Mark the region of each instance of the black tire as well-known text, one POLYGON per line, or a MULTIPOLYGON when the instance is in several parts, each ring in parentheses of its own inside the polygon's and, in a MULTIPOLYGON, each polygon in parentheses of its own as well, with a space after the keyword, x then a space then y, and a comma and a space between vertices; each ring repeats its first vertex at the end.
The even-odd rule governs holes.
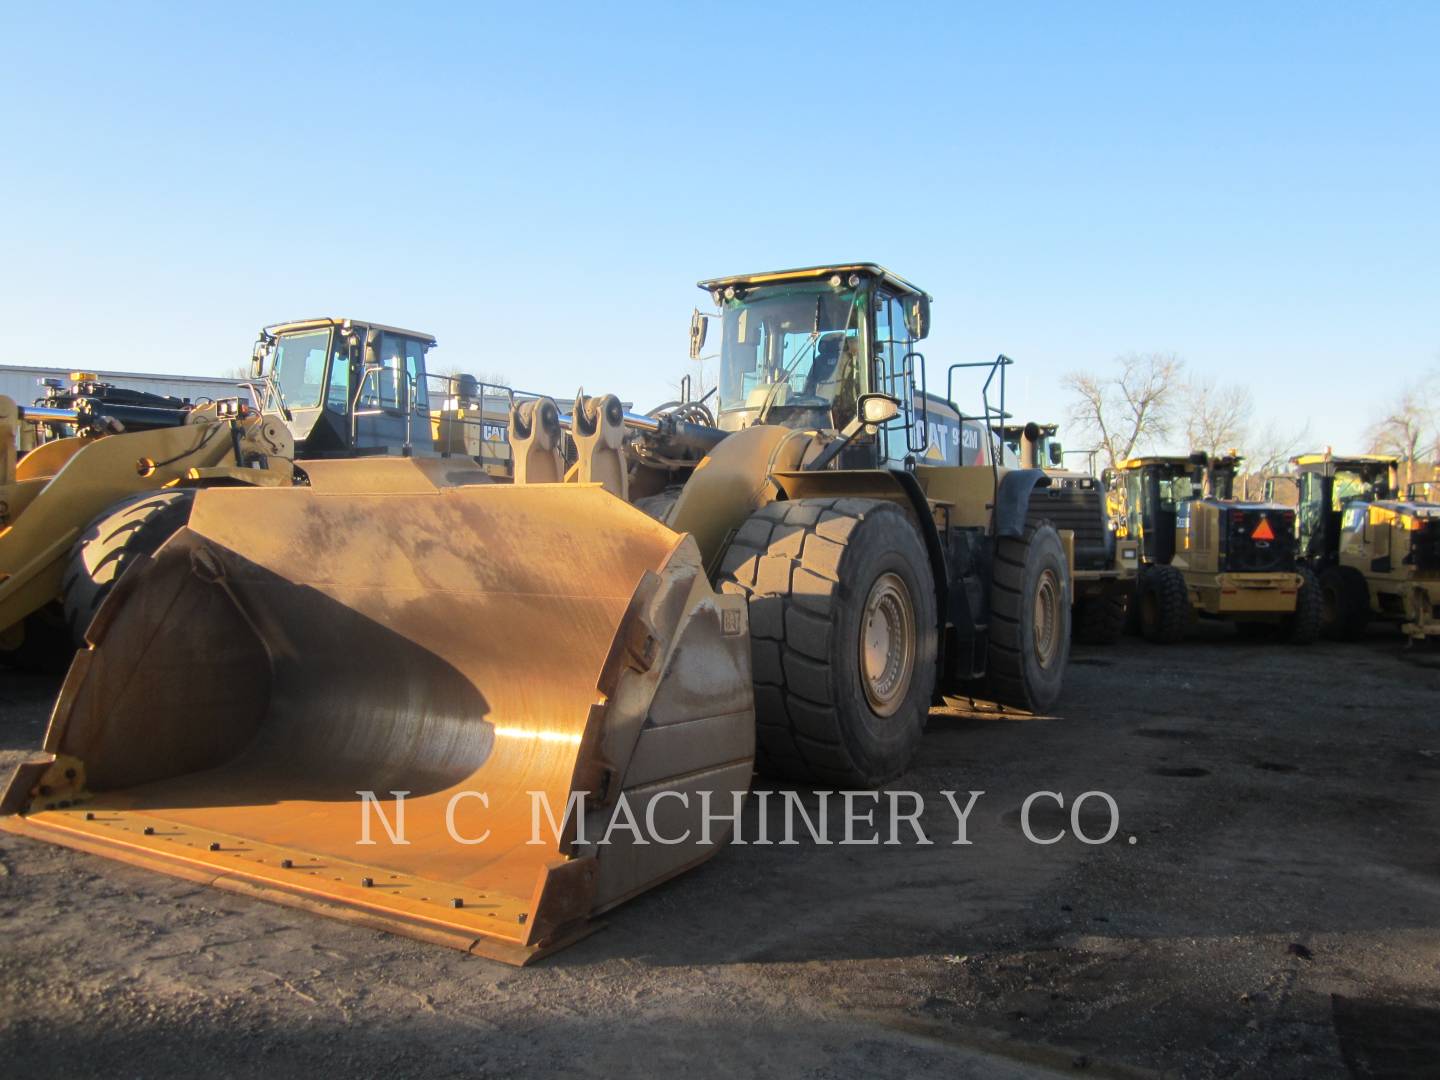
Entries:
POLYGON ((680 495, 683 490, 681 486, 668 487, 660 493, 636 499, 633 505, 662 524, 668 524, 669 518, 680 495))
POLYGON ((1071 598, 1067 562, 1059 534, 1049 522, 1027 525, 1021 538, 999 537, 992 572, 986 684, 991 698, 999 704, 1031 712, 1047 712, 1059 698, 1070 647, 1071 598))
POLYGON ((928 716, 937 670, 938 620, 933 577, 923 540, 907 515, 893 503, 855 498, 820 498, 772 503, 753 514, 739 529, 723 559, 717 587, 748 598, 757 720, 757 769, 769 777, 795 782, 871 789, 906 771, 916 751, 928 716), (861 634, 869 628, 876 650, 867 651, 861 634), (879 672, 871 673, 862 654, 876 662, 879 672))
POLYGON ((1278 628, 1278 639, 1294 644, 1312 644, 1319 638, 1323 619, 1324 603, 1321 586, 1315 574, 1308 568, 1302 567, 1297 570, 1303 581, 1297 592, 1295 612, 1281 619, 1278 628))
POLYGON ((1127 591, 1116 588, 1098 596, 1082 597, 1075 602, 1072 613, 1072 635, 1075 642, 1083 644, 1110 645, 1117 643, 1124 633, 1128 616, 1127 591))
POLYGON ((90 523, 72 549, 63 580, 63 599, 65 623, 75 648, 85 647, 84 636, 95 614, 118 580, 139 556, 152 554, 171 536, 188 522, 193 500, 193 490, 172 489, 146 493, 117 504, 90 523))
POLYGON ((0 643, 0 664, 15 670, 52 674, 64 673, 75 652, 65 626, 63 614, 58 604, 50 604, 26 617, 20 629, 22 636, 18 645, 9 648, 0 643))
POLYGON ((1369 588, 1363 575, 1353 567, 1336 565, 1327 568, 1321 575, 1319 580, 1322 599, 1321 612, 1321 632, 1328 638, 1352 642, 1362 636, 1371 618, 1371 612, 1369 588))
POLYGON ((1177 568, 1166 565, 1152 565, 1142 571, 1138 585, 1140 634, 1148 641, 1161 644, 1174 644, 1184 637, 1190 618, 1190 605, 1188 591, 1183 575, 1177 568))

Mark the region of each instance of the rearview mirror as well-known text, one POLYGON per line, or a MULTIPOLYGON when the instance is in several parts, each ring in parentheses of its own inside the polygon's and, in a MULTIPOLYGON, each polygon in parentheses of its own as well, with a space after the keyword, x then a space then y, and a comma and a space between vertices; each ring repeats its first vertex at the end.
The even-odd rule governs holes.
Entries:
POLYGON ((1048 447, 1048 457, 1051 465, 1060 466, 1063 464, 1063 449, 1060 443, 1051 441, 1048 447))
POLYGON ((907 328, 913 340, 921 340, 928 336, 930 325, 930 304, 929 297, 925 295, 907 297, 905 305, 905 316, 907 328))
POLYGON ((708 317, 702 314, 697 308, 693 310, 690 324, 689 339, 689 353, 690 359, 695 360, 699 358, 707 336, 708 326, 708 317))
POLYGON ((883 394, 873 393, 861 395, 859 402, 859 416, 866 425, 877 425, 887 423, 897 417, 900 411, 900 403, 896 398, 883 394))
POLYGON ((257 340, 252 350, 252 355, 250 365, 250 378, 256 380, 262 378, 264 373, 264 361, 267 350, 266 343, 262 340, 257 340))

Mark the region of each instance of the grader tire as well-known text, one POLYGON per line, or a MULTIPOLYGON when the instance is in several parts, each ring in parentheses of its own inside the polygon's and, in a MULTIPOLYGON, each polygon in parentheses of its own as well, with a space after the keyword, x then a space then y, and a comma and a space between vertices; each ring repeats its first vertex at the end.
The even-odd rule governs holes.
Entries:
POLYGON ((1027 524, 1022 537, 1000 537, 997 541, 991 586, 987 681, 990 698, 1002 705, 1030 712, 1047 712, 1058 699, 1069 654, 1071 608, 1064 549, 1056 529, 1047 521, 1027 524))
POLYGON ((1102 595, 1082 598, 1075 603, 1072 613, 1072 635, 1075 642, 1083 644, 1112 645, 1119 641, 1125 630, 1127 617, 1126 593, 1119 590, 1112 590, 1102 595))
POLYGON ((1370 620, 1371 614, 1369 588, 1363 575, 1351 566, 1330 566, 1320 577, 1320 591, 1323 597, 1321 623, 1322 632, 1326 637, 1343 641, 1353 641, 1362 636, 1370 620))
POLYGON ((816 498, 773 503, 754 513, 736 534, 723 560, 717 588, 748 599, 757 723, 757 770, 784 781, 871 789, 904 772, 914 756, 928 716, 937 668, 938 620, 933 575, 922 539, 906 514, 894 503, 856 498, 816 498))
POLYGON ((191 490, 174 489, 146 493, 115 505, 90 523, 72 549, 64 576, 62 589, 65 623, 75 648, 84 648, 86 633, 95 614, 120 578, 138 557, 151 555, 171 536, 188 522, 194 494, 191 490))
POLYGON ((1178 569, 1164 564, 1147 567, 1141 574, 1138 591, 1140 628, 1142 636, 1153 643, 1172 644, 1180 641, 1184 636, 1190 617, 1190 607, 1188 591, 1183 575, 1178 569))
POLYGON ((1281 640, 1294 644, 1312 644, 1319 638, 1324 614, 1324 598, 1319 580, 1310 569, 1302 567, 1298 571, 1303 581, 1297 593, 1295 611, 1282 619, 1279 625, 1279 636, 1281 640))

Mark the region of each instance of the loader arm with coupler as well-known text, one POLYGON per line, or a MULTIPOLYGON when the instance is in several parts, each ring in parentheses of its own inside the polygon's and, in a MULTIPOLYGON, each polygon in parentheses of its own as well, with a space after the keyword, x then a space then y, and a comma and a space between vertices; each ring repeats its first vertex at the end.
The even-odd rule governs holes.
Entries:
MULTIPOLYGON (((0 804, 0 827, 519 963, 584 934, 596 914, 715 853, 756 769, 791 782, 865 787, 891 780, 911 765, 930 706, 942 692, 985 696, 1010 708, 1046 712, 1057 702, 1068 652, 1072 537, 1034 513, 1049 480, 1041 470, 921 465, 925 425, 913 414, 917 345, 929 328, 929 296, 881 267, 861 263, 706 281, 723 327, 721 387, 713 414, 688 406, 651 416, 629 415, 613 395, 520 402, 509 423, 514 483, 367 491, 367 462, 351 462, 346 488, 200 490, 186 525, 124 578, 102 606, 61 692, 40 759, 22 767, 0 804), (670 842, 641 844, 613 826, 629 817, 670 842), (403 844, 386 834, 363 793, 374 793, 393 827, 403 812, 403 844), (564 459, 567 431, 578 458, 564 459)), ((708 332, 697 315, 692 347, 708 332)))

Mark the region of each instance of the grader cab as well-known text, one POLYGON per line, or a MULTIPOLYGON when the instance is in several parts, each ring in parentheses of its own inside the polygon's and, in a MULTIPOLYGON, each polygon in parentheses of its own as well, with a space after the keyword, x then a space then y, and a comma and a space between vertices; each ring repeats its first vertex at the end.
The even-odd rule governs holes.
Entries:
POLYGON ((1152 456, 1122 461, 1115 471, 1119 536, 1138 541, 1141 566, 1136 595, 1138 629, 1149 640, 1165 644, 1181 640, 1193 616, 1233 621, 1246 635, 1275 637, 1298 644, 1313 642, 1319 633, 1320 596, 1313 573, 1297 560, 1293 510, 1277 504, 1242 501, 1232 498, 1234 477, 1241 459, 1234 455, 1212 457, 1202 452, 1186 456, 1152 456))
POLYGON ((1292 458, 1299 491, 1297 535, 1301 556, 1318 577, 1324 601, 1322 624, 1326 635, 1347 641, 1359 637, 1372 618, 1397 622, 1412 641, 1440 634, 1440 503, 1422 497, 1428 493, 1413 484, 1402 497, 1397 490, 1397 458, 1376 455, 1336 456, 1327 452, 1292 458))
MULTIPOLYGON (((942 693, 981 695, 1007 708, 1045 713, 1058 702, 1069 646, 1071 539, 1043 515, 1050 480, 1041 470, 923 464, 927 429, 918 343, 929 332, 929 295, 880 266, 858 263, 704 281, 721 328, 720 385, 713 417, 689 405, 654 416, 629 415, 615 396, 581 397, 565 413, 550 398, 520 402, 510 420, 515 481, 401 492, 360 486, 370 462, 337 462, 361 478, 349 490, 200 490, 187 524, 124 579, 100 612, 63 688, 40 759, 22 768, 0 804, 4 828, 522 963, 584 933, 592 916, 716 853, 736 812, 754 767, 788 782, 870 788, 900 775, 913 762, 932 702, 942 693), (364 807, 356 793, 371 793, 405 816, 405 842, 356 845, 364 807), (610 833, 622 817, 665 835, 663 844, 610 833), (555 818, 537 837, 538 797, 555 818)), ((703 345, 709 319, 696 313, 691 344, 703 345)))

